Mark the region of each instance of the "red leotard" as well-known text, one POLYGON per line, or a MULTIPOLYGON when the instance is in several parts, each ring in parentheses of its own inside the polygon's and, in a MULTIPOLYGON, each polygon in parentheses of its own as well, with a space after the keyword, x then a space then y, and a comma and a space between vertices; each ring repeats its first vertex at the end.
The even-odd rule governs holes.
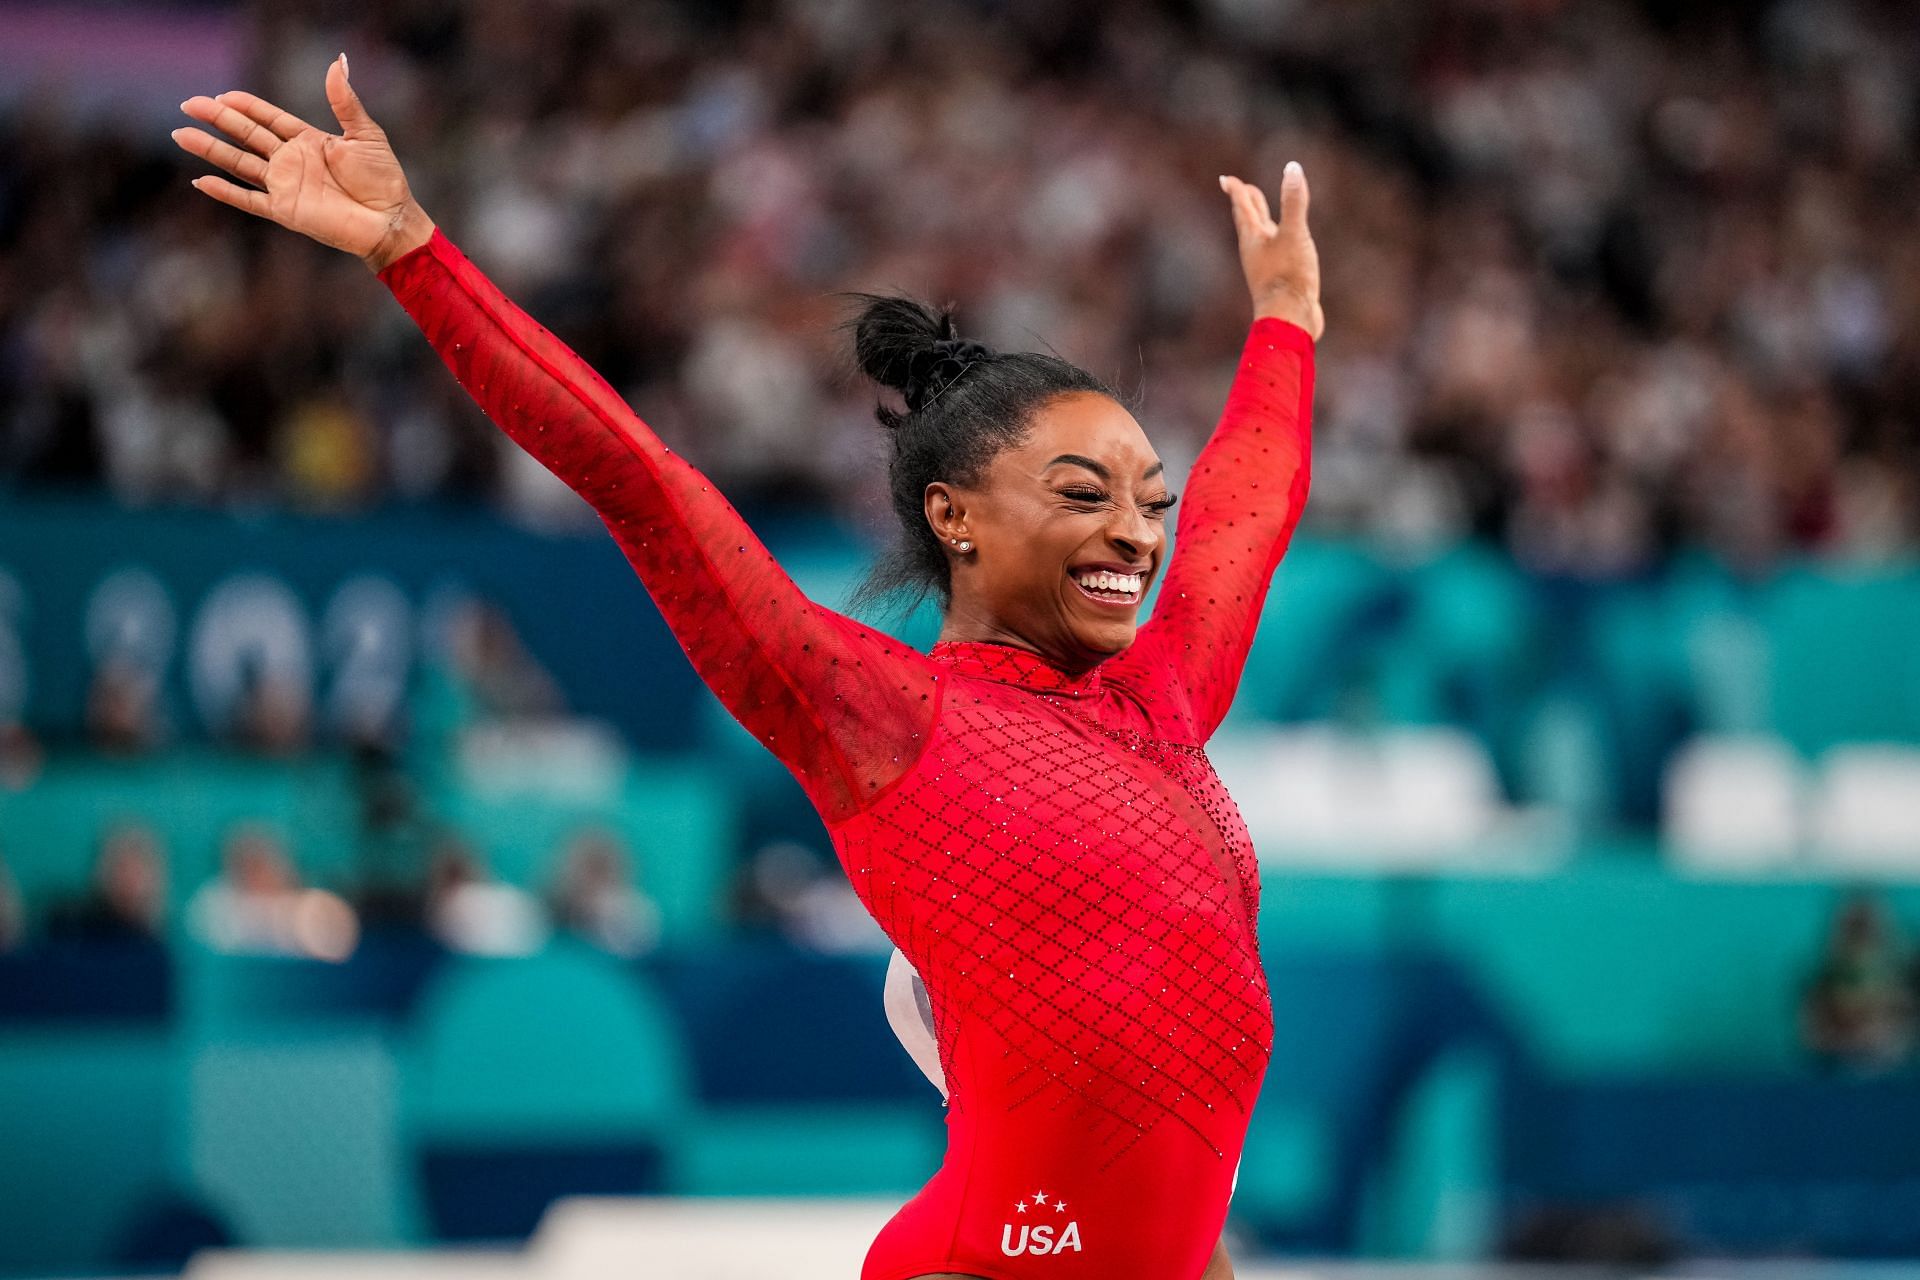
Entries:
POLYGON ((1024 649, 999 643, 939 641, 925 654, 805 597, 707 477, 665 445, 591 367, 508 299, 441 232, 379 273, 465 388, 505 432, 593 504, 697 669, 729 710, 792 770, 820 812, 851 885, 926 983, 949 1097, 946 1160, 872 1242, 860 1280, 898 1280, 946 1270, 1002 1280, 1198 1280, 1223 1229, 1233 1173, 1272 1048, 1273 1019, 1255 935, 1260 883, 1247 829, 1201 749, 1227 711, 1273 574, 1306 500, 1314 345, 1304 329, 1270 317, 1253 321, 1221 421, 1193 468, 1178 511, 1177 542, 1152 614, 1127 650, 1076 676, 1024 649))

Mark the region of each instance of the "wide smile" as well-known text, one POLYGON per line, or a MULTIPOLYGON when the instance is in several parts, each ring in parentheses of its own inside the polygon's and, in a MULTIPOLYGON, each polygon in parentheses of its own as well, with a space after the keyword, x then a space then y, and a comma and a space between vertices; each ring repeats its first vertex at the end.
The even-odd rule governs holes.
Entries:
POLYGON ((1091 601, 1111 609, 1122 610, 1134 608, 1139 604, 1145 583, 1145 574, 1120 574, 1108 571, 1068 573, 1078 592, 1091 601))

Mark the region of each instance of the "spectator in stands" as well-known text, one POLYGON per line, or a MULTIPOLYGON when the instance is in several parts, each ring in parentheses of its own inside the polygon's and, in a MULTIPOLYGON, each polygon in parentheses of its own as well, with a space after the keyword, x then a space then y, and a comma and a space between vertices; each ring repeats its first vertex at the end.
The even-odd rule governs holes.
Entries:
POLYGON ((631 958, 652 951, 660 942, 661 914, 656 902, 635 883, 631 859, 616 833, 603 826, 592 826, 574 833, 569 841, 549 901, 555 923, 610 953, 631 958))
POLYGON ((548 717, 565 709, 557 684, 526 647, 506 610, 490 600, 473 600, 460 611, 453 628, 451 654, 454 669, 463 682, 475 718, 512 720, 548 717))
MULTIPOLYGON (((25 720, 30 672, 9 617, 21 610, 21 602, 13 593, 18 589, 4 571, 0 571, 0 791, 23 791, 40 775, 45 763, 45 751, 32 727, 25 720)), ((0 366, 5 363, 5 301, 0 299, 0 366)), ((4 420, 4 374, 0 374, 0 420, 4 420)), ((6 277, 4 248, 0 248, 0 280, 6 277)), ((0 456, 4 456, 4 425, 0 425, 0 456)), ((4 174, 4 161, 0 161, 0 174, 4 174)), ((0 187, 4 187, 4 177, 0 177, 0 187)))
POLYGON ((528 649, 503 606, 485 598, 467 597, 457 601, 441 615, 443 622, 432 630, 428 657, 412 690, 411 725, 418 741, 458 751, 472 730, 483 729, 495 735, 524 728, 546 728, 567 711, 558 684, 528 649))
POLYGON ((1905 1062, 1914 1045, 1916 1008, 1914 992, 1908 986, 1909 955, 1883 902, 1873 891, 1859 890, 1844 900, 1834 918, 1825 956, 1804 990, 1799 1018, 1803 1043, 1823 1068, 1868 1073, 1883 1071, 1905 1062))
POLYGON ((751 929, 772 930, 798 945, 826 952, 886 952, 892 945, 836 866, 830 871, 825 859, 809 847, 794 840, 776 839, 763 844, 750 856, 732 888, 735 922, 751 929))
POLYGON ((311 699, 306 688, 292 678, 258 667, 251 673, 234 709, 229 728, 231 739, 242 751, 270 758, 286 758, 298 755, 308 747, 311 731, 311 699))
POLYGON ((48 933, 75 937, 159 939, 164 932, 167 876, 165 854, 155 830, 140 820, 123 820, 114 824, 102 837, 94 863, 90 888, 84 896, 56 907, 48 917, 48 933))
POLYGON ((120 657, 110 657, 94 668, 87 692, 85 715, 88 744, 101 755, 124 758, 143 755, 159 745, 162 733, 159 715, 159 677, 148 667, 120 657))
POLYGON ((197 889, 187 907, 187 923, 194 936, 213 949, 230 952, 291 954, 331 960, 345 959, 358 943, 358 920, 349 904, 331 892, 303 885, 279 836, 268 826, 255 822, 240 822, 230 828, 223 842, 221 875, 197 889))
POLYGON ((39 775, 45 763, 45 752, 33 730, 22 719, 0 717, 0 790, 25 790, 39 775))
POLYGON ((532 954, 548 940, 549 925, 537 899, 526 891, 495 879, 474 850, 460 837, 448 832, 439 838, 427 871, 426 921, 429 931, 449 949, 471 954, 503 956, 532 954))

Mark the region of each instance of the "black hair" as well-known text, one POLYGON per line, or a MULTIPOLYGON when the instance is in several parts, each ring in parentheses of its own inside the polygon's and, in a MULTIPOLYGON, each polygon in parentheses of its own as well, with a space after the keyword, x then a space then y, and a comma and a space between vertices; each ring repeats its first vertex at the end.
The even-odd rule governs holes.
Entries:
POLYGON ((1035 412, 1053 397, 1077 391, 1100 392, 1131 408, 1130 399, 1096 376, 1053 354, 999 351, 956 333, 953 305, 938 307, 908 296, 845 291, 838 296, 856 299, 863 309, 838 327, 853 330, 853 357, 861 373, 903 394, 905 411, 878 404, 874 416, 891 437, 890 502, 901 526, 899 538, 884 553, 844 606, 849 612, 907 589, 913 592, 904 612, 909 615, 933 590, 944 609, 952 603, 951 562, 925 516, 925 486, 936 480, 967 486, 979 485, 994 456, 1027 438, 1035 412))

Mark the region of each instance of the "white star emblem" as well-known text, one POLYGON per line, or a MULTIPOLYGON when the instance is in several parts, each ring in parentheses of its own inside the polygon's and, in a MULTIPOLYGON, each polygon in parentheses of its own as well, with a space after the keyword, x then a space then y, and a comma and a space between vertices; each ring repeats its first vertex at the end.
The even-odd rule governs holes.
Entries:
POLYGON ((1028 1206, 1023 1200, 1022 1202, 1016 1202, 1016 1210, 1021 1213, 1027 1212, 1028 1206))
POLYGON ((1036 1192, 1033 1198, 1037 1204, 1046 1204, 1046 1196, 1044 1192, 1036 1192))
POLYGON ((1063 1201, 1056 1200, 1055 1204, 1056 1212, 1064 1212, 1066 1208, 1065 1202, 1063 1201))

